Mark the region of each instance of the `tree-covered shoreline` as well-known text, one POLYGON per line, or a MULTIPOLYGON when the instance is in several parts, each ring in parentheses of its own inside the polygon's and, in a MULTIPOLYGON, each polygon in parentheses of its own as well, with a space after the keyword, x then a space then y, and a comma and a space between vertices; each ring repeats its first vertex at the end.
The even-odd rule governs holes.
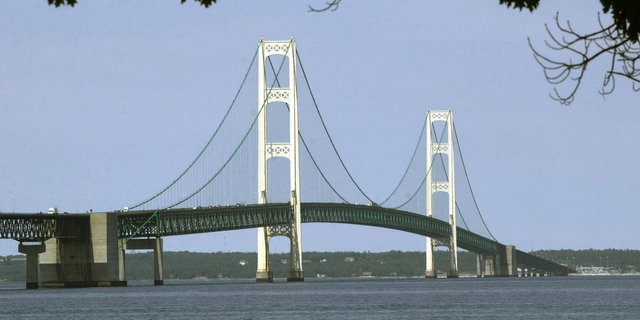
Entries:
MULTIPOLYGON (((423 277, 426 261, 425 252, 405 252, 396 250, 387 252, 303 252, 303 266, 306 278, 400 277, 423 277)), ((183 251, 179 252, 164 252, 164 280, 217 279, 250 279, 255 278, 257 263, 257 256, 255 252, 219 252, 209 253, 183 251)), ((533 254, 573 268, 577 266, 594 267, 601 267, 607 272, 613 274, 634 274, 640 266, 640 250, 628 250, 612 249, 598 250, 594 249, 578 250, 535 250, 533 254)), ((153 280, 153 251, 139 251, 126 253, 126 277, 127 281, 153 280)), ((26 281, 25 255, 0 256, 0 281, 15 282, 26 281)), ((285 278, 289 267, 289 253, 270 254, 270 266, 275 278, 285 278)), ((476 271, 476 254, 467 252, 458 252, 459 268, 461 274, 473 275, 476 271)), ((436 251, 435 256, 436 269, 446 274, 449 254, 445 251, 436 251)))

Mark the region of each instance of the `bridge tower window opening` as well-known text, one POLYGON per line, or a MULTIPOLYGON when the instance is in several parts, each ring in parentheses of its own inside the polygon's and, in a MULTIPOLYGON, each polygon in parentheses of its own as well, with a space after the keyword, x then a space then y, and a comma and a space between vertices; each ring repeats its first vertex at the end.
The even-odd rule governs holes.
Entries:
POLYGON ((270 103, 266 106, 267 130, 267 141, 270 143, 282 143, 289 142, 290 138, 289 109, 288 104, 279 101, 270 103))
POLYGON ((433 217, 440 220, 448 222, 449 220, 449 214, 448 210, 449 204, 449 194, 446 192, 435 192, 432 197, 433 207, 433 217))
POLYGON ((290 202, 291 198, 288 182, 290 181, 290 163, 289 159, 282 157, 278 157, 267 160, 267 186, 268 194, 267 199, 268 203, 286 203, 290 202))
MULTIPOLYGON (((280 54, 271 54, 266 57, 265 68, 265 74, 267 87, 272 86, 275 88, 286 88, 290 87, 290 67, 289 60, 288 56, 280 54)), ((270 54, 267 51, 266 54, 270 54)))

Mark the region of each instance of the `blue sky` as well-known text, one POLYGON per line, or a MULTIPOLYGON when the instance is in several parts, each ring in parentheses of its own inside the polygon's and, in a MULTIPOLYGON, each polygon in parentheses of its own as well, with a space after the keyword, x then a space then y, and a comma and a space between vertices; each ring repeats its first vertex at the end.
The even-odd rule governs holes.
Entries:
MULTIPOLYGON (((536 13, 519 12, 498 5, 498 1, 343 1, 337 12, 307 13, 307 4, 321 6, 325 1, 223 1, 207 9, 189 1, 182 6, 178 1, 79 1, 75 8, 53 8, 44 1, 0 2, 0 195, 11 194, 0 198, 0 210, 21 212, 44 211, 58 201, 62 211, 103 211, 141 201, 172 180, 202 148, 231 100, 260 39, 281 40, 294 36, 318 103, 338 149, 358 182, 377 198, 387 195, 404 171, 427 109, 452 109, 473 188, 486 221, 498 241, 525 249, 640 248, 636 238, 640 211, 637 160, 640 155, 637 128, 640 106, 629 82, 619 80, 615 93, 604 98, 598 94, 606 61, 598 61, 591 66, 574 102, 568 108, 548 98, 553 87, 547 83, 529 48, 527 37, 540 49, 547 38, 544 23, 553 24, 556 11, 577 30, 596 30, 599 1, 543 1, 536 13)), ((366 227, 320 224, 303 226, 303 251, 364 250, 424 250, 424 238, 400 232, 366 227)), ((164 250, 215 251, 256 251, 256 230, 167 238, 164 250)), ((17 242, 0 239, 0 255, 17 253, 17 242)), ((277 238, 272 241, 272 251, 288 251, 287 240, 277 238)))

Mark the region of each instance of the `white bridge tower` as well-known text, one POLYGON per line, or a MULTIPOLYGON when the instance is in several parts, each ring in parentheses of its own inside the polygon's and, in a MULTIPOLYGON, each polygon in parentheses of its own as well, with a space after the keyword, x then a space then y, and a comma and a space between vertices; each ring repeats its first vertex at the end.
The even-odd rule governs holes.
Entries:
POLYGON ((426 182, 427 200, 426 206, 427 210, 427 216, 433 217, 433 205, 434 193, 439 192, 444 192, 448 193, 448 205, 449 223, 451 227, 452 233, 449 238, 426 238, 426 265, 425 278, 437 278, 437 271, 434 267, 434 261, 433 256, 435 247, 440 246, 448 247, 450 252, 450 267, 447 273, 448 278, 458 278, 457 247, 457 232, 456 209, 454 157, 454 143, 452 110, 447 111, 433 111, 429 110, 427 116, 427 163, 427 178, 426 182), (434 181, 433 170, 435 166, 441 164, 434 161, 434 155, 439 153, 446 154, 448 159, 446 169, 447 177, 447 181, 434 181), (433 143, 432 124, 437 121, 444 121, 446 128, 446 137, 443 136, 438 139, 438 143, 433 143))
POLYGON ((291 219, 287 224, 262 228, 258 228, 258 263, 256 277, 257 282, 273 282, 273 273, 269 268, 269 240, 276 236, 287 236, 290 240, 290 270, 287 276, 287 281, 304 281, 302 264, 300 200, 300 177, 297 89, 296 45, 293 36, 289 41, 266 41, 262 38, 259 50, 258 83, 259 110, 258 123, 258 186, 259 204, 268 204, 268 186, 267 163, 270 158, 283 157, 289 159, 290 175, 290 202, 293 214, 291 219), (287 104, 289 111, 289 142, 276 142, 268 141, 267 130, 267 109, 269 104, 275 102, 282 102, 287 104), (272 87, 275 83, 267 84, 266 59, 272 55, 288 57, 288 87, 272 87))

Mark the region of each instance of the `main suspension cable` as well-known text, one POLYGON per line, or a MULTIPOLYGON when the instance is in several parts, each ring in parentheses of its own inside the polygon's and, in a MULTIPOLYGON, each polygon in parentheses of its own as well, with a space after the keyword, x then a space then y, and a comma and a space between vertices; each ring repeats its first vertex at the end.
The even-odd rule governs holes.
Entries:
POLYGON ((325 124, 319 110, 317 103, 313 94, 307 77, 301 61, 300 56, 296 50, 296 55, 298 58, 303 75, 311 96, 313 102, 317 112, 320 120, 331 144, 342 166, 349 177, 353 183, 364 197, 369 200, 372 205, 375 205, 375 202, 368 196, 364 192, 356 182, 352 176, 347 168, 338 152, 325 124))
MULTIPOLYGON (((316 161, 306 143, 299 129, 298 133, 303 144, 313 163, 320 174, 324 180, 327 184, 338 197, 345 203, 350 204, 342 195, 341 196, 328 180, 318 165, 316 161)), ((270 56, 267 59, 271 67, 273 73, 276 74, 275 69, 273 65, 270 56)), ((277 76, 276 75, 275 79, 279 89, 281 86, 277 76)), ((290 111, 288 103, 285 103, 287 110, 290 111)))
MULTIPOLYGON (((432 162, 431 160, 430 165, 421 184, 420 185, 410 198, 405 202, 398 206, 393 208, 393 209, 397 209, 401 208, 410 202, 418 193, 422 187, 425 183, 429 174, 432 170, 436 154, 435 153, 432 157, 432 162)), ((443 130, 441 134, 440 141, 441 141, 444 135, 446 127, 443 130)), ((445 122, 449 117, 449 112, 446 119, 445 117, 445 122)), ((438 149, 440 146, 440 142, 436 142, 438 143, 438 149)), ((438 141, 437 136, 436 137, 436 141, 438 141)))
POLYGON ((380 206, 384 205, 397 191, 402 183, 406 177, 411 166, 417 153, 423 134, 424 134, 428 118, 426 117, 417 143, 410 161, 400 181, 393 191, 384 201, 380 203, 380 206))
MULTIPOLYGON (((275 80, 265 97, 265 98, 249 129, 244 136, 240 143, 229 158, 216 173, 216 174, 197 190, 187 197, 167 207, 172 208, 176 206, 185 202, 193 197, 206 187, 220 174, 233 158, 244 143, 255 125, 259 117, 261 112, 263 112, 265 108, 270 94, 275 83, 275 80)), ((285 62, 288 51, 291 47, 291 41, 285 52, 285 56, 282 61, 279 68, 276 78, 277 78, 285 62)))
POLYGON ((217 128, 214 133, 206 144, 202 150, 185 171, 180 174, 177 178, 161 191, 155 195, 137 204, 130 207, 132 209, 139 207, 155 199, 161 195, 178 182, 194 165, 200 158, 204 153, 218 133, 223 124, 234 106, 237 99, 248 77, 249 73, 252 68, 259 50, 262 40, 255 52, 252 60, 250 65, 236 94, 231 104, 217 128))
POLYGON ((456 141, 460 155, 461 160, 463 167, 466 179, 470 189, 472 197, 473 200, 480 217, 483 224, 491 237, 497 242, 499 241, 492 235, 492 234, 486 224, 481 213, 472 189, 469 178, 467 172, 466 167, 461 150, 460 144, 458 140, 457 131, 456 133, 455 125, 453 125, 453 130, 456 141))

